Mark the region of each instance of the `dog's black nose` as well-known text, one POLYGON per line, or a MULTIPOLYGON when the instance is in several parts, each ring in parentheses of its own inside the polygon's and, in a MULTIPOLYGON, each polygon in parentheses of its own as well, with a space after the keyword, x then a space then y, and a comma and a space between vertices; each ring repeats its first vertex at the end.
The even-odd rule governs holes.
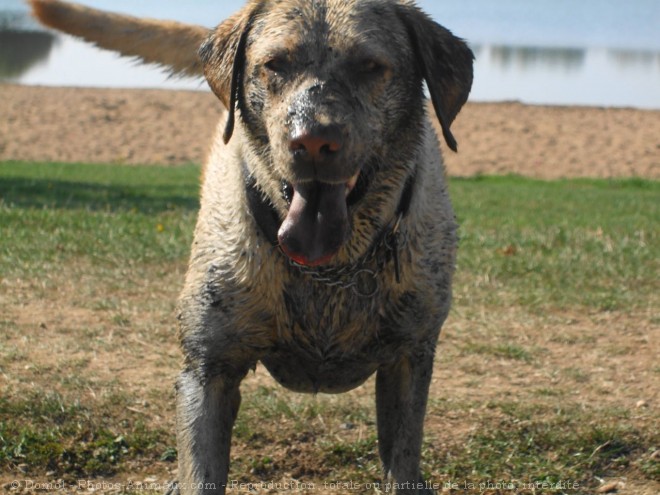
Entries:
POLYGON ((296 127, 291 133, 289 139, 289 149, 294 155, 296 159, 302 162, 312 162, 320 164, 327 161, 331 161, 334 156, 342 149, 343 143, 343 132, 339 125, 331 124, 333 125, 316 125, 309 127, 296 127))

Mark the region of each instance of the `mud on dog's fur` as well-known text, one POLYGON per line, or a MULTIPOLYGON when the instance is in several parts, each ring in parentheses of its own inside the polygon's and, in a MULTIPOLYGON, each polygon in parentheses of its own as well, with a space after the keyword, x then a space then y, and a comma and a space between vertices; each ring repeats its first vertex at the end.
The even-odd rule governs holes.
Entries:
POLYGON ((404 493, 425 493, 419 467, 424 415, 438 334, 449 310, 456 246, 456 225, 447 193, 439 145, 426 112, 423 81, 427 86, 448 147, 457 149, 449 127, 466 100, 472 83, 472 54, 465 44, 406 0, 254 0, 215 29, 116 15, 57 1, 31 0, 35 15, 46 24, 112 50, 169 68, 176 73, 204 76, 227 110, 220 124, 204 174, 201 205, 186 282, 180 300, 180 342, 186 360, 177 383, 177 427, 180 492, 225 491, 232 427, 239 408, 241 379, 260 361, 282 385, 301 392, 340 392, 354 388, 376 372, 378 446, 385 474, 404 493))

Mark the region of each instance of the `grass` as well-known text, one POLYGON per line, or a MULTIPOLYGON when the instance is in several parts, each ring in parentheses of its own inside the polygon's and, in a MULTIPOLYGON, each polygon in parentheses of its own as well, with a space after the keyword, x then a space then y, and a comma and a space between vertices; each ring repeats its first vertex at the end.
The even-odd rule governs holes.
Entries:
MULTIPOLYGON (((170 469, 177 457, 173 429, 131 412, 137 398, 128 393, 107 393, 91 401, 87 392, 103 383, 91 371, 99 353, 110 352, 119 340, 130 350, 122 359, 139 361, 172 340, 171 305, 177 294, 170 273, 185 268, 197 209, 199 168, 193 165, 178 168, 0 162, 0 313, 12 305, 48 301, 59 304, 60 282, 69 277, 79 281, 71 306, 95 316, 94 324, 70 322, 59 330, 58 340, 76 343, 74 356, 51 363, 30 363, 42 335, 54 332, 44 327, 37 330, 10 317, 0 317, 0 375, 17 379, 0 391, 0 470, 69 479, 116 476, 148 467, 170 469)), ((657 323, 660 304, 660 182, 637 180, 572 180, 548 182, 509 176, 451 180, 451 193, 462 231, 455 288, 454 320, 470 322, 472 316, 509 309, 536 316, 570 313, 591 314, 642 314, 657 323)), ((640 421, 605 404, 577 404, 573 391, 597 381, 582 362, 567 363, 561 370, 544 370, 545 345, 592 348, 598 336, 567 332, 550 336, 541 344, 533 340, 499 340, 499 329, 487 328, 484 336, 466 335, 458 345, 456 359, 469 359, 456 369, 476 370, 470 383, 476 386, 499 366, 525 374, 539 372, 567 385, 564 389, 548 383, 533 383, 525 402, 503 396, 500 401, 433 400, 429 406, 423 469, 430 478, 441 483, 517 482, 515 493, 559 493, 555 490, 521 488, 523 482, 556 483, 570 478, 584 487, 595 487, 595 479, 631 475, 647 483, 658 479, 658 423, 640 421)), ((292 478, 313 481, 323 489, 323 480, 352 480, 364 487, 381 479, 371 393, 312 397, 289 394, 276 387, 258 385, 245 392, 236 427, 231 479, 245 481, 292 478)), ((629 346, 603 349, 612 361, 635 354, 633 340, 629 346)), ((156 409, 165 404, 169 384, 146 394, 156 409)), ((154 359, 158 366, 173 368, 176 358, 154 359)), ((495 487, 484 493, 512 493, 511 489, 495 487)), ((170 403, 162 413, 165 418, 174 415, 170 403)), ((648 374, 656 379, 660 370, 656 365, 648 374)), ((118 377, 109 389, 123 387, 118 377)))
MULTIPOLYGON (((593 484, 593 477, 635 469, 652 479, 658 478, 658 464, 651 457, 657 436, 621 421, 620 411, 598 410, 587 412, 575 409, 536 407, 503 402, 489 404, 478 420, 482 423, 473 432, 438 439, 436 434, 429 435, 424 447, 425 475, 436 483, 480 484, 487 480, 521 484, 538 483, 556 484, 569 479, 584 489, 593 484)), ((350 407, 360 415, 349 431, 337 422, 344 420, 343 412, 332 397, 299 400, 298 404, 286 404, 285 392, 274 389, 260 389, 244 404, 236 431, 236 444, 230 479, 245 483, 259 479, 278 479, 288 472, 295 479, 319 479, 350 480, 356 487, 379 483, 380 471, 371 409, 359 404, 350 407), (373 431, 361 438, 351 432, 366 429, 373 431), (264 396, 270 404, 263 408, 264 396)), ((0 417, 7 418, 0 422, 0 466, 38 466, 66 479, 113 475, 130 463, 174 462, 176 458, 173 433, 149 428, 127 416, 106 416, 102 411, 112 404, 111 410, 117 411, 117 401, 124 406, 131 401, 124 397, 111 397, 106 405, 91 409, 78 403, 67 403, 57 395, 12 401, 0 399, 0 417)), ((428 416, 443 417, 458 409, 468 410, 476 404, 435 403, 430 406, 428 416)))
POLYGON ((76 260, 102 266, 127 266, 170 262, 187 257, 198 202, 197 196, 199 169, 194 166, 173 168, 157 167, 124 167, 93 165, 51 164, 27 164, 8 162, 0 164, 0 275, 35 275, 76 260))
MULTIPOLYGON (((507 403, 493 408, 510 412, 499 420, 490 419, 488 429, 480 429, 451 450, 451 456, 429 444, 427 458, 434 460, 429 467, 430 474, 443 473, 450 479, 473 480, 517 480, 528 483, 537 481, 556 484, 563 480, 571 480, 580 484, 584 489, 590 485, 594 476, 601 476, 605 473, 618 472, 629 468, 634 459, 644 458, 649 443, 655 440, 649 433, 624 424, 612 412, 605 410, 587 413, 571 409, 567 410, 562 409, 546 411, 539 408, 535 409, 530 419, 522 420, 511 412, 512 404, 507 403)), ((516 412, 521 407, 513 405, 516 412)))
POLYGON ((464 290, 457 297, 468 298, 466 305, 503 304, 521 305, 537 311, 585 307, 601 310, 625 310, 657 307, 660 300, 660 231, 657 226, 660 215, 660 183, 638 179, 630 180, 590 180, 538 181, 514 177, 485 177, 474 179, 461 179, 451 181, 452 196, 461 228, 461 242, 458 271, 459 285, 464 290))
MULTIPOLYGON (((537 311, 585 307, 601 310, 651 309, 660 303, 660 229, 660 183, 641 180, 579 180, 547 182, 513 177, 474 178, 451 180, 452 196, 462 230, 456 296, 460 305, 470 307, 507 304, 524 306, 537 311)), ((97 165, 0 163, 0 275, 34 275, 81 258, 93 265, 132 266, 164 263, 186 259, 197 208, 199 167, 124 167, 97 165)))
POLYGON ((8 396, 0 397, 0 465, 11 466, 39 467, 66 477, 85 476, 89 477, 111 475, 126 462, 138 458, 155 460, 166 459, 173 445, 171 435, 158 428, 147 428, 144 423, 127 415, 108 415, 108 411, 124 411, 131 402, 130 398, 119 395, 110 396, 107 401, 92 408, 77 401, 70 401, 53 392, 44 396, 31 393, 24 397, 8 396))
POLYGON ((479 343, 469 343, 464 346, 464 352, 474 354, 488 355, 501 358, 529 362, 533 361, 533 355, 527 350, 518 345, 512 344, 501 344, 495 345, 479 343))

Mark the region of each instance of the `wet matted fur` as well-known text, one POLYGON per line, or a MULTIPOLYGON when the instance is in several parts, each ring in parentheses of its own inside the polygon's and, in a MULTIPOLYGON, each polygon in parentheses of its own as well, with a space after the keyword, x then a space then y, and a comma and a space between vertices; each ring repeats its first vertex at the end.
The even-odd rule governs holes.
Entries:
POLYGON ((176 73, 203 74, 226 108, 204 171, 201 204, 185 286, 180 297, 180 341, 185 359, 177 384, 178 490, 182 493, 223 492, 227 481, 232 426, 239 409, 241 379, 260 361, 283 386, 302 392, 340 392, 355 388, 376 372, 378 446, 385 474, 399 493, 428 493, 419 469, 423 424, 437 338, 449 309, 456 248, 456 225, 446 188, 442 158, 426 107, 423 84, 425 80, 448 146, 457 149, 449 127, 466 100, 472 83, 472 54, 465 44, 406 0, 254 0, 215 29, 116 15, 58 1, 31 0, 35 15, 46 24, 121 53, 169 67, 176 73))

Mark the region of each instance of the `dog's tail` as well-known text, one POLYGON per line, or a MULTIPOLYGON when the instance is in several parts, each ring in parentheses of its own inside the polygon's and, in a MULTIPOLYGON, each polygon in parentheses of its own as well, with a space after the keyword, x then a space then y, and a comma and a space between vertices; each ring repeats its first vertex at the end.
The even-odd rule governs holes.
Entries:
POLYGON ((205 27, 174 22, 139 18, 111 13, 57 0, 28 0, 32 7, 33 13, 43 24, 82 38, 100 47, 118 52, 125 56, 136 57, 147 63, 152 63, 169 68, 173 73, 191 76, 203 76, 202 66, 197 54, 199 48, 207 37, 210 30, 205 27))

